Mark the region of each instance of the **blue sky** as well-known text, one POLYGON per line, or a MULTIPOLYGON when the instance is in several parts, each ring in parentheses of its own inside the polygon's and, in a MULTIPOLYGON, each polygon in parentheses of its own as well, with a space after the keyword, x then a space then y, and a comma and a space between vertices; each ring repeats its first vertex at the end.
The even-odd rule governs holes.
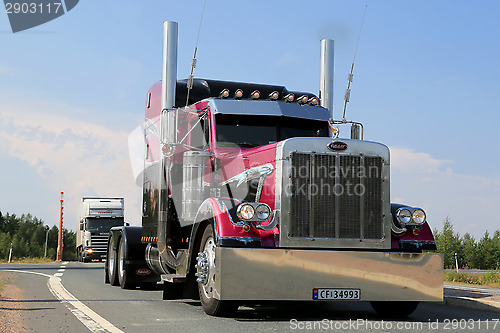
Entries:
MULTIPOLYGON (((365 4, 368 8, 357 55, 348 118, 364 122, 365 139, 382 142, 390 147, 392 156, 391 194, 393 201, 421 206, 426 210, 431 226, 440 228, 447 215, 461 234, 468 232, 477 237, 500 228, 494 213, 500 201, 500 163, 498 126, 500 114, 497 98, 500 87, 499 1, 308 1, 207 1, 199 43, 196 77, 286 85, 291 90, 318 92, 319 86, 319 41, 323 38, 335 39, 335 115, 341 115, 344 92, 365 4)), ((66 191, 65 226, 75 229, 80 198, 85 195, 125 196, 126 218, 133 224, 140 224, 140 189, 134 183, 128 155, 128 134, 142 123, 147 89, 161 77, 162 21, 179 21, 179 50, 178 79, 188 76, 204 0, 167 1, 84 0, 68 13, 39 27, 13 34, 6 14, 0 13, 0 151, 0 210, 18 214, 30 212, 52 225, 58 222, 59 191, 66 191)))

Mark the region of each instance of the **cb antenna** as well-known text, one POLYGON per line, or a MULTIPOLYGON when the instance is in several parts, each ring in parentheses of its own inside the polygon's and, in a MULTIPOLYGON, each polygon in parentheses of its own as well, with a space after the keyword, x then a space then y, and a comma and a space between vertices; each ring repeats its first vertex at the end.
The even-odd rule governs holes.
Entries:
POLYGON ((366 4, 359 32, 355 50, 352 64, 350 74, 349 72, 348 79, 348 85, 346 90, 344 99, 345 103, 344 102, 343 118, 341 119, 345 120, 346 114, 347 103, 349 102, 351 89, 350 88, 351 83, 353 80, 353 72, 355 60, 357 53, 358 48, 361 34, 365 18, 367 8, 366 4))
POLYGON ((202 22, 204 14, 206 4, 206 0, 205 0, 200 21, 199 26, 196 43, 194 51, 194 55, 191 64, 191 69, 187 84, 187 90, 186 107, 187 107, 189 103, 189 98, 191 88, 192 90, 193 84, 193 75, 194 69, 196 66, 197 59, 196 58, 197 51, 199 38, 201 29, 202 22))

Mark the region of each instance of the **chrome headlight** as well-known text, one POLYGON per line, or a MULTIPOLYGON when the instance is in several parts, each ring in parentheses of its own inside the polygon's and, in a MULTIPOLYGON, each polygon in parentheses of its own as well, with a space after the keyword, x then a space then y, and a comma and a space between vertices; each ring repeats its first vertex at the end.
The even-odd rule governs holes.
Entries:
POLYGON ((255 215, 255 210, 253 206, 249 204, 243 204, 238 207, 237 214, 240 219, 245 220, 251 220, 255 215))
POLYGON ((259 220, 267 220, 270 216, 271 214, 270 207, 266 205, 262 204, 256 208, 256 215, 259 220))
POLYGON ((266 221, 270 218, 272 213, 268 204, 262 203, 245 202, 239 205, 236 212, 239 218, 244 221, 253 222, 262 222, 266 221))
POLYGON ((411 214, 410 210, 406 209, 399 209, 396 214, 396 217, 399 222, 402 226, 404 226, 411 222, 412 218, 412 214, 411 214))
POLYGON ((420 209, 416 209, 413 213, 412 215, 412 219, 415 224, 422 224, 425 222, 426 218, 425 212, 424 211, 420 209))

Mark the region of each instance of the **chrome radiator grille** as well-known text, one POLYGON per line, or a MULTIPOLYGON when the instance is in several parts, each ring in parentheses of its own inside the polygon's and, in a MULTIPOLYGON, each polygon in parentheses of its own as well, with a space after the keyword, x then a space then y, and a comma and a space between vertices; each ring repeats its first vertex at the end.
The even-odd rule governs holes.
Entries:
POLYGON ((91 246, 94 252, 97 253, 104 254, 107 252, 107 248, 108 234, 106 233, 107 234, 101 233, 103 234, 92 234, 91 237, 91 246))
POLYGON ((290 211, 290 220, 289 237, 294 238, 376 239, 383 239, 383 209, 382 172, 383 162, 381 157, 375 156, 344 155, 301 153, 295 152, 291 154, 290 211))

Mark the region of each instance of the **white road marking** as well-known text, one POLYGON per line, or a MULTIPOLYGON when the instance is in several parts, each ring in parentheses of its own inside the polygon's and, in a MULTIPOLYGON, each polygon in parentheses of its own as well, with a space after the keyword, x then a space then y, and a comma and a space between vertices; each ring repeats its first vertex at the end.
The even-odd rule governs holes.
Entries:
POLYGON ((47 284, 50 292, 70 310, 80 322, 81 322, 92 332, 100 332, 123 333, 123 331, 119 329, 108 321, 96 313, 80 301, 64 288, 59 277, 63 273, 56 273, 52 275, 36 272, 20 270, 1 270, 3 271, 33 274, 43 276, 48 278, 47 284))
POLYGON ((13 272, 20 273, 18 272, 32 274, 36 275, 40 275, 49 278, 52 276, 47 274, 42 273, 29 271, 17 270, 4 269, 0 269, 2 271, 13 272))

